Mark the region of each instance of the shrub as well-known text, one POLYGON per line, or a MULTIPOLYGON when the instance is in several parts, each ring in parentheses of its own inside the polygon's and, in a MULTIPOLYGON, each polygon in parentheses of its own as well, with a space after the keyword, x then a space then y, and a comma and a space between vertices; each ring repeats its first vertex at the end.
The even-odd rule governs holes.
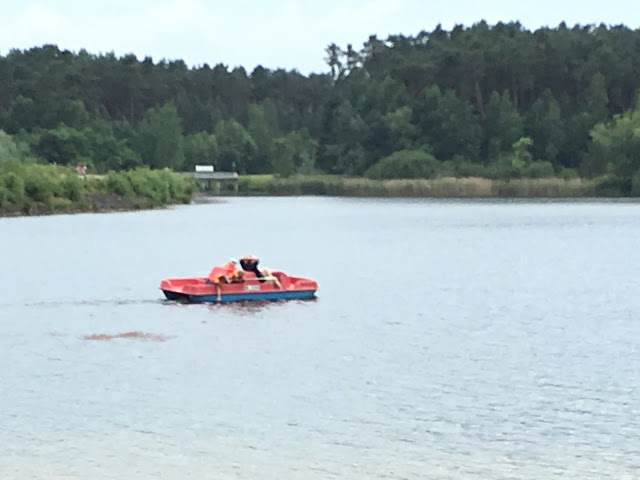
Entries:
POLYGON ((71 201, 75 202, 79 202, 83 198, 84 194, 84 182, 75 175, 69 174, 64 177, 61 182, 61 188, 63 196, 71 201))
POLYGON ((513 163, 503 160, 489 165, 486 169, 486 177, 493 179, 506 181, 507 180, 520 178, 524 176, 524 168, 518 165, 514 165, 513 163))
POLYGON ((265 185, 267 193, 274 195, 301 195, 300 184, 291 179, 278 178, 274 178, 269 181, 265 185))
POLYGON ((7 172, 0 179, 0 185, 5 187, 7 194, 7 202, 15 203, 16 204, 22 201, 25 196, 25 183, 23 178, 14 172, 7 172))
POLYGON ((383 158, 370 167, 365 173, 365 177, 373 179, 401 179, 432 178, 438 170, 439 162, 429 153, 419 150, 401 150, 383 158))
POLYGON ((481 164, 468 161, 463 161, 454 165, 453 173, 457 177, 486 177, 486 168, 481 164))
POLYGON ((551 162, 545 161, 533 161, 524 167, 523 172, 523 176, 531 178, 538 178, 553 177, 555 173, 553 166, 551 162))
POLYGON ((120 196, 125 197, 129 197, 133 195, 133 189, 129 180, 127 176, 122 173, 117 173, 112 171, 107 174, 106 179, 106 186, 107 192, 113 193, 120 196))
POLYGON ((631 194, 632 186, 632 182, 631 178, 621 177, 611 173, 602 175, 591 180, 590 184, 593 194, 597 196, 612 197, 626 196, 631 194))
POLYGON ((72 200, 68 198, 52 197, 50 204, 52 211, 59 212, 65 212, 69 210, 72 204, 72 200))
POLYGON ((329 189, 326 181, 319 179, 313 180, 312 178, 307 180, 303 180, 300 185, 300 190, 301 194, 310 195, 326 195, 329 189))
POLYGON ((197 185, 194 179, 178 173, 170 171, 169 169, 162 170, 162 176, 168 184, 170 198, 186 203, 190 201, 192 196, 197 190, 197 185))
POLYGON ((4 206, 8 202, 9 196, 9 192, 7 188, 2 185, 0 185, 0 207, 4 206))
MULTIPOLYGON (((106 186, 106 191, 125 197, 137 197, 151 201, 151 204, 165 204, 174 199, 188 204, 197 187, 193 179, 167 169, 159 170, 153 170, 146 168, 140 168, 126 172, 111 172, 107 175, 106 186)), ((150 202, 144 202, 145 206, 150 202)))
POLYGON ((36 202, 40 202, 49 205, 57 190, 57 186, 52 178, 45 174, 44 169, 29 168, 26 172, 24 183, 25 194, 31 199, 36 202))
POLYGON ((273 177, 273 175, 243 175, 239 177, 238 186, 238 190, 241 192, 260 192, 266 190, 266 186, 273 177))
POLYGON ((145 170, 140 169, 133 172, 131 177, 133 181, 134 190, 141 196, 149 198, 159 204, 166 204, 171 198, 169 189, 169 185, 165 177, 163 176, 162 171, 145 170))
POLYGON ((576 169, 563 167, 564 168, 561 168, 558 174, 559 177, 565 180, 570 180, 579 178, 578 172, 575 170, 576 169))

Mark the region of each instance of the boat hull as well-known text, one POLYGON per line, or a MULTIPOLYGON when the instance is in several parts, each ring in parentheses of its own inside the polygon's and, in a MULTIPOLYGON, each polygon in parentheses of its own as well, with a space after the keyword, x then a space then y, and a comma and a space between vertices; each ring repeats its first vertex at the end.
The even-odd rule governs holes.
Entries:
POLYGON ((195 303, 223 303, 253 301, 271 301, 294 300, 310 300, 316 298, 316 292, 312 290, 289 291, 254 293, 237 293, 221 294, 219 298, 217 294, 202 294, 202 295, 178 293, 167 290, 163 290, 164 295, 168 300, 195 303))
POLYGON ((318 284, 312 279, 290 276, 280 271, 271 271, 268 277, 257 278, 252 272, 246 272, 241 280, 230 283, 214 284, 208 277, 176 278, 162 280, 160 288, 168 300, 195 303, 222 303, 256 301, 307 300, 315 298, 318 284))

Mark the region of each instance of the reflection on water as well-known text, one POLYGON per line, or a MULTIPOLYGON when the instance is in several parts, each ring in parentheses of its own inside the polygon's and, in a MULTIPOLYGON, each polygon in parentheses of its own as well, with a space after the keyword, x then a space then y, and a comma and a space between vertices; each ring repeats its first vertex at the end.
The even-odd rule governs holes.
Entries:
POLYGON ((229 310, 240 315, 246 314, 251 315, 267 311, 270 309, 284 308, 285 305, 290 304, 297 304, 301 305, 308 304, 312 304, 318 301, 318 297, 313 299, 297 300, 288 300, 252 301, 231 302, 221 303, 207 303, 206 307, 209 311, 214 312, 229 310))
POLYGON ((390 200, 311 198, 230 198, 224 203, 201 204, 154 212, 0 219, 0 263, 11 280, 0 283, 0 479, 318 479, 564 479, 640 479, 640 321, 640 281, 635 260, 640 229, 640 208, 635 203, 390 200), (185 304, 166 301, 157 286, 162 278, 206 274, 212 265, 247 252, 258 253, 266 266, 317 279, 321 289, 318 300, 235 304, 185 304), (239 224, 250 217, 252 234, 239 234, 239 224))

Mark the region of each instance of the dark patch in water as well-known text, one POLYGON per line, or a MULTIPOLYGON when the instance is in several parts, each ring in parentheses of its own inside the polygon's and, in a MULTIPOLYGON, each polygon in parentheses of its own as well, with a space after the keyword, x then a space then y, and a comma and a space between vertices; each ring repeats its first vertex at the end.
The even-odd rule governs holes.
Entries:
POLYGON ((176 337, 172 335, 168 335, 153 333, 149 333, 138 331, 132 331, 130 332, 126 332, 114 334, 98 333, 85 335, 84 338, 86 340, 110 340, 118 338, 137 338, 155 341, 160 342, 166 341, 176 337))

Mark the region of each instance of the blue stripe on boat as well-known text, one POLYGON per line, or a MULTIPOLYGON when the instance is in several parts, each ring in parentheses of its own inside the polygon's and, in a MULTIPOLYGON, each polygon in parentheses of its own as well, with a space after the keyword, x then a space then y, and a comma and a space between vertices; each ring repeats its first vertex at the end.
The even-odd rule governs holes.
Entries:
MULTIPOLYGON (((297 300, 314 299, 315 290, 298 291, 277 291, 271 292, 249 293, 222 294, 220 302, 228 302, 249 301, 260 300, 264 301, 287 300, 297 300)), ((211 295, 181 295, 182 298, 188 298, 189 302, 200 303, 205 303, 213 302, 218 303, 218 297, 215 293, 211 295)), ((172 292, 164 291, 165 295, 168 299, 172 300, 177 299, 172 292)))

